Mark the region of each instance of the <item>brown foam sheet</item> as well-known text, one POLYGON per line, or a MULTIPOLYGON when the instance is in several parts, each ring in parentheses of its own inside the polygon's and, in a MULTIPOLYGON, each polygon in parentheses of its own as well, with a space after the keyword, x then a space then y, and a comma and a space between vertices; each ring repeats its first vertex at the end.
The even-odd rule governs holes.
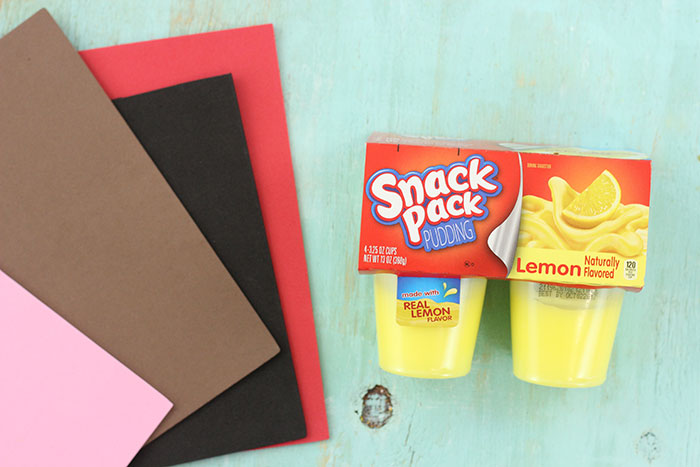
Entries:
POLYGON ((153 435, 152 440, 270 359, 279 351, 279 347, 131 131, 47 11, 42 10, 0 40, 0 208, 0 268, 175 403, 173 409, 153 435))

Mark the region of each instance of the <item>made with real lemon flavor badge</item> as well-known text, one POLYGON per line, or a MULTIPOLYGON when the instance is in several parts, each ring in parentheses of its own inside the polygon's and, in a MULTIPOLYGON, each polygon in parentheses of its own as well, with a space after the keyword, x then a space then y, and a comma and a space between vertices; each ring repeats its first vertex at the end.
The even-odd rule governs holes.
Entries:
POLYGON ((397 307, 396 320, 399 325, 425 327, 455 327, 459 321, 460 293, 460 278, 454 278, 398 277, 397 286, 397 307))

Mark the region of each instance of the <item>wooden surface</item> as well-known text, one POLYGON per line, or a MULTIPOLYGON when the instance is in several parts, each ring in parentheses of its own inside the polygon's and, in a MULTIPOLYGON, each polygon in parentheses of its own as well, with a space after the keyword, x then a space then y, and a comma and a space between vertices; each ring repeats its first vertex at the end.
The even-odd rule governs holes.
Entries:
MULTIPOLYGON (((271 22, 275 27, 317 327, 331 435, 328 442, 235 454, 195 464, 199 466, 318 465, 596 465, 700 465, 700 279, 700 4, 696 1, 472 1, 466 2, 276 1, 13 1, 0 1, 0 33, 4 34, 42 6, 47 6, 76 47, 82 49, 271 22), (638 150, 650 153, 653 161, 652 201, 647 286, 642 293, 626 296, 607 382, 602 387, 585 390, 550 389, 522 383, 512 376, 507 288, 503 282, 490 282, 471 375, 456 380, 434 381, 403 378, 381 372, 377 363, 371 280, 356 273, 364 141, 375 130, 421 135, 484 138, 638 150), (379 383, 390 391, 394 414, 382 428, 370 429, 360 421, 365 393, 379 383)), ((384 402, 381 394, 368 398, 368 409, 375 409, 384 402)))

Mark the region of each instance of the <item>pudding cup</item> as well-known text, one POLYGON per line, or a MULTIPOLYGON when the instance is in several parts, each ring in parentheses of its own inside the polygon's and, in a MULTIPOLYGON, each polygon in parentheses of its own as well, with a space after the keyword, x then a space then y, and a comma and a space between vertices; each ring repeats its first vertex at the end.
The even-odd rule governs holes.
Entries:
MULTIPOLYGON (((417 378, 433 378, 437 379, 461 377, 469 373, 480 321, 486 286, 486 278, 473 278, 451 279, 459 282, 459 312, 449 326, 419 325, 402 325, 397 313, 397 276, 393 274, 376 274, 374 278, 376 320, 379 362, 381 368, 390 373, 417 378)), ((423 280, 442 281, 434 278, 411 278, 418 281, 423 280)))
POLYGON ((548 386, 568 388, 599 386, 605 381, 623 299, 624 290, 619 288, 588 289, 522 281, 511 281, 510 294, 513 370, 516 377, 527 382, 548 386))

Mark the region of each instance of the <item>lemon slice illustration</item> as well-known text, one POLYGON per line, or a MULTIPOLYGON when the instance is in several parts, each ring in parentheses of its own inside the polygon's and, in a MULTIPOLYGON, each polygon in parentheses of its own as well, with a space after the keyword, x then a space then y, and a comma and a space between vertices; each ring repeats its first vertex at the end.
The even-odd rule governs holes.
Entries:
POLYGON ((618 207, 621 197, 621 190, 618 182, 614 176, 606 169, 583 191, 571 201, 562 213, 563 217, 570 225, 581 228, 591 228, 610 218, 618 207))

